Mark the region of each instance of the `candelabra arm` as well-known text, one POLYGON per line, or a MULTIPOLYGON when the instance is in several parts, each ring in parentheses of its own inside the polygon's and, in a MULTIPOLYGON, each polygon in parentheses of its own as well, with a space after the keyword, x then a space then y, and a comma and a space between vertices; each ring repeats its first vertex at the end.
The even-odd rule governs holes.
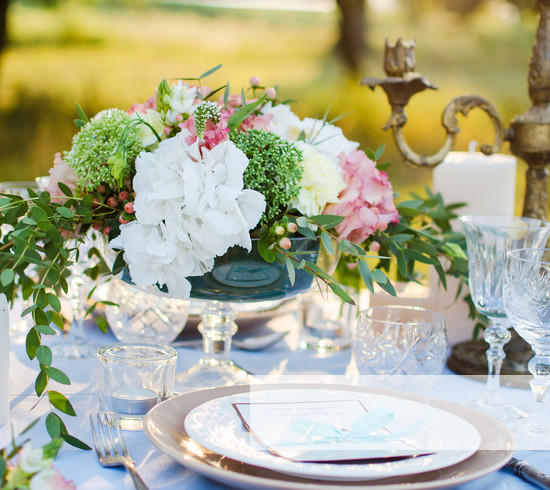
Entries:
POLYGON ((442 124, 446 132, 446 137, 442 148, 432 155, 421 155, 412 150, 407 143, 402 129, 407 124, 407 116, 404 109, 413 95, 428 88, 433 89, 437 88, 415 70, 415 56, 414 51, 415 45, 413 41, 405 42, 399 39, 395 45, 390 45, 386 42, 384 65, 387 76, 384 80, 372 77, 365 77, 360 83, 368 86, 372 89, 379 85, 385 92, 392 109, 392 113, 384 128, 392 130, 395 143, 405 162, 416 167, 433 167, 441 163, 447 154, 454 148, 456 137, 460 130, 458 124, 457 114, 467 115, 472 109, 477 107, 486 112, 493 124, 495 132, 495 137, 492 145, 485 144, 480 147, 481 152, 488 155, 498 152, 504 141, 505 130, 503 121, 498 112, 492 104, 484 98, 474 95, 465 95, 454 98, 445 108, 442 115, 442 124))

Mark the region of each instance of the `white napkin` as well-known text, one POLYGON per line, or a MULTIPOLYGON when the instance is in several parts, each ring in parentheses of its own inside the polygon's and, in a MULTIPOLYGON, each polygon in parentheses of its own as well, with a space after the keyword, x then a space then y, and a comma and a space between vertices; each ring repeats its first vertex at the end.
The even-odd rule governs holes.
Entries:
POLYGON ((8 422, 9 414, 9 377, 8 373, 9 361, 9 314, 8 303, 5 295, 0 293, 0 426, 8 422))

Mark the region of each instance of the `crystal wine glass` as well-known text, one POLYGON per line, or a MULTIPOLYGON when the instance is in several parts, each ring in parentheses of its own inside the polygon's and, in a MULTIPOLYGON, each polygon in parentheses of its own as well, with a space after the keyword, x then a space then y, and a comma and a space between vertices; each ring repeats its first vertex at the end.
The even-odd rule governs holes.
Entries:
POLYGON ((469 215, 460 217, 465 232, 469 262, 469 286, 472 299, 478 311, 489 318, 489 324, 484 333, 484 337, 489 346, 487 353, 488 371, 487 386, 483 393, 472 405, 502 422, 514 422, 526 416, 524 411, 505 402, 500 390, 500 373, 505 354, 503 348, 510 339, 510 324, 506 317, 503 302, 504 271, 507 251, 519 248, 543 246, 548 238, 550 228, 537 219, 510 216, 492 215, 469 215))
POLYGON ((101 239, 92 234, 90 236, 72 239, 68 248, 74 256, 78 253, 78 258, 70 267, 71 274, 68 283, 69 286, 68 297, 70 304, 72 317, 70 327, 68 331, 63 333, 58 343, 52 346, 52 351, 55 357, 61 359, 91 359, 96 357, 96 350, 90 346, 84 332, 84 322, 83 313, 85 306, 88 291, 87 284, 88 278, 84 272, 95 265, 94 261, 89 255, 90 250, 95 247, 102 247, 101 239))
POLYGON ((550 249, 540 248, 526 248, 509 251, 505 272, 504 299, 504 305, 507 316, 520 336, 530 344, 535 354, 528 364, 528 368, 533 377, 530 383, 535 402, 535 408, 532 415, 518 425, 517 430, 528 435, 549 437, 550 433, 550 421, 545 413, 550 385, 550 249))

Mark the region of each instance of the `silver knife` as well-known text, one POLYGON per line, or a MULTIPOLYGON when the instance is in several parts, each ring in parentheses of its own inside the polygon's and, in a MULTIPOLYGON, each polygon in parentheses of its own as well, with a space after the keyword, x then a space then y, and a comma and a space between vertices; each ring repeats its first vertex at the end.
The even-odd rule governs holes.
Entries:
POLYGON ((550 490, 550 476, 544 473, 525 461, 519 460, 513 457, 505 467, 517 476, 530 483, 538 487, 546 490, 550 490))

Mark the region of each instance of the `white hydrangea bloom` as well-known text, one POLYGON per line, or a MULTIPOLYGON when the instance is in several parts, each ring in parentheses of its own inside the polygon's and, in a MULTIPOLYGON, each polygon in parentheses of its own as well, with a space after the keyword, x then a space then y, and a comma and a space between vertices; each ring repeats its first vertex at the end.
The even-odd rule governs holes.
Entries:
POLYGON ((337 158, 322 151, 317 146, 298 141, 296 144, 303 154, 303 160, 301 164, 304 170, 302 178, 300 182, 301 187, 299 195, 292 202, 293 206, 304 215, 311 216, 321 214, 326 205, 330 203, 337 203, 339 194, 345 187, 345 183, 343 179, 337 158))
POLYGON ((210 150, 200 146, 198 141, 191 145, 186 144, 187 131, 183 131, 173 138, 163 141, 153 153, 143 153, 136 159, 136 175, 133 183, 136 196, 134 207, 137 219, 121 227, 121 235, 111 242, 111 247, 122 249, 133 280, 138 285, 166 285, 171 295, 185 298, 189 298, 190 284, 185 277, 205 274, 212 269, 215 257, 224 254, 231 246, 239 245, 250 251, 251 243, 249 231, 257 225, 265 209, 264 195, 249 189, 243 189, 243 174, 248 164, 246 156, 229 139, 210 150))

